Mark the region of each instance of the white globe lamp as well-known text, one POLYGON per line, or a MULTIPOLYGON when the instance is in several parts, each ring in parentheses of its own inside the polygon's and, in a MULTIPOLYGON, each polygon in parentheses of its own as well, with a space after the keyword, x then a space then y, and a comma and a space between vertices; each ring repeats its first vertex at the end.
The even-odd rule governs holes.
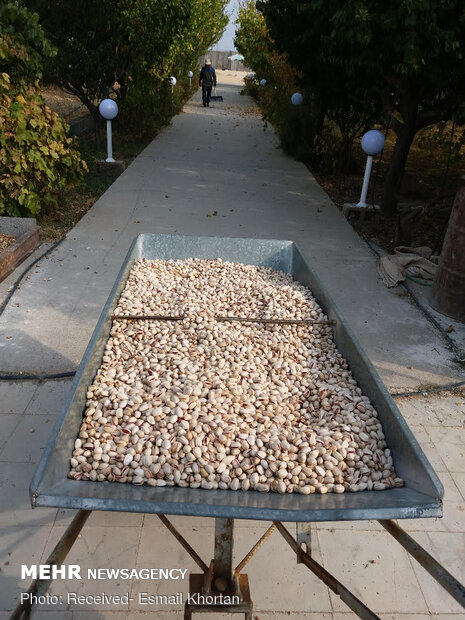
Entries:
POLYGON ((108 98, 101 101, 99 105, 99 111, 102 117, 106 119, 107 123, 107 157, 105 161, 110 163, 114 163, 115 161, 112 154, 112 131, 111 120, 115 118, 118 113, 118 107, 115 101, 108 98))
POLYGON ((303 101, 303 97, 301 93, 297 92, 295 92, 291 97, 291 101, 293 105, 298 106, 302 105, 303 101))

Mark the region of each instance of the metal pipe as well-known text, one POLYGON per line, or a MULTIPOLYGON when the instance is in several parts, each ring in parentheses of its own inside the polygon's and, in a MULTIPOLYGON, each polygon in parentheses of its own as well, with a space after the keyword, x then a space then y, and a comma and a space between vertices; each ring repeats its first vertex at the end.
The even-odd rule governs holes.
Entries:
POLYGON ((247 554, 234 570, 235 577, 237 578, 241 571, 250 560, 256 552, 264 543, 271 534, 276 528, 276 527, 273 523, 247 554))
POLYGON ((234 520, 226 518, 215 518, 215 535, 214 558, 214 572, 215 578, 222 578, 226 579, 228 583, 231 583, 233 576, 233 570, 232 566, 233 558, 233 542, 234 520))
MULTIPOLYGON (((217 316, 215 319, 221 322, 246 322, 270 324, 310 324, 335 325, 336 321, 323 321, 308 319, 299 320, 285 319, 266 319, 242 317, 221 317, 217 316)), ((111 320, 148 320, 173 321, 184 320, 186 317, 182 315, 174 317, 173 316, 155 315, 112 315, 111 320)))
POLYGON ((287 319, 266 319, 258 318, 236 317, 228 316, 224 317, 216 316, 215 319, 222 322, 250 322, 254 323, 275 324, 309 324, 311 325, 316 324, 331 325, 335 325, 335 321, 329 321, 325 320, 323 321, 308 319, 297 320, 287 319))
POLYGON ((461 606, 465 608, 465 587, 456 579, 408 534, 392 520, 379 520, 379 522, 406 550, 411 555, 416 559, 419 563, 461 606))
MULTIPOLYGON (((77 513, 61 538, 49 556, 45 564, 51 566, 60 566, 63 562, 79 534, 92 511, 88 510, 80 509, 77 513)), ((24 620, 29 619, 34 603, 33 597, 41 596, 47 591, 53 579, 35 579, 26 593, 30 595, 27 600, 17 606, 11 615, 10 620, 24 620)))
POLYGON ((359 203, 355 206, 363 207, 367 207, 366 199, 367 195, 372 166, 373 160, 373 156, 368 154, 366 165, 364 177, 361 194, 359 203))
POLYGON ((107 157, 105 161, 110 163, 114 163, 115 161, 113 157, 112 148, 112 129, 111 120, 107 120, 107 157))
POLYGON ((309 569, 346 603, 351 610, 364 620, 380 620, 378 616, 368 608, 342 584, 304 551, 283 525, 281 522, 273 522, 284 538, 299 557, 301 562, 306 565, 309 569))
POLYGON ((182 320, 185 318, 183 315, 174 317, 170 316, 158 315, 112 315, 111 318, 113 321, 116 320, 157 320, 164 321, 162 320, 171 321, 177 321, 182 320))
POLYGON ((189 554, 196 563, 201 569, 205 573, 209 570, 207 565, 203 561, 200 557, 178 531, 172 523, 167 519, 165 515, 159 514, 157 515, 162 522, 178 541, 189 554))

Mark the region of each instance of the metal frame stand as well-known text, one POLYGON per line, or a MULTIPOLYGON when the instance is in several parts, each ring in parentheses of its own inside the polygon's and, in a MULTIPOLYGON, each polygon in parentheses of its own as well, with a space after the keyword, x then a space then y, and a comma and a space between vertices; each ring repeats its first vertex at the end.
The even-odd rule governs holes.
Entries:
MULTIPOLYGON (((214 557, 208 566, 164 514, 157 516, 178 541, 202 570, 202 574, 191 574, 189 581, 189 598, 185 604, 184 615, 185 620, 192 620, 193 613, 243 613, 246 620, 252 620, 253 603, 250 597, 248 576, 240 572, 276 528, 296 554, 297 562, 305 565, 336 594, 362 619, 371 620, 380 619, 340 582, 311 557, 311 523, 296 523, 296 539, 291 535, 281 522, 275 521, 236 567, 233 570, 234 520, 227 518, 215 518, 215 538, 214 557)), ((380 520, 379 523, 401 544, 460 605, 465 609, 465 587, 457 580, 424 549, 392 520, 380 520)), ((58 566, 62 564, 92 511, 80 509, 47 560, 46 564, 58 566)), ((29 620, 34 605, 31 601, 17 605, 9 620, 29 620)), ((45 593, 51 584, 51 580, 34 580, 27 592, 37 596, 45 593)))

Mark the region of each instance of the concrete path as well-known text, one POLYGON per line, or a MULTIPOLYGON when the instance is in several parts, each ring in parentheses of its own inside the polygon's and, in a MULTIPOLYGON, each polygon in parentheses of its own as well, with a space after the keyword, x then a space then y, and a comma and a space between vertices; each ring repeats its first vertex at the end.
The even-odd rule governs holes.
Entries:
POLYGON ((304 166, 282 153, 273 130, 264 131, 259 113, 249 98, 239 95, 239 80, 233 76, 218 89, 225 101, 203 109, 198 93, 171 125, 158 136, 117 180, 78 224, 50 257, 35 268, 0 318, 0 371, 64 373, 77 367, 132 240, 141 232, 166 232, 195 235, 292 239, 297 242, 349 322, 381 376, 391 390, 408 389, 427 384, 444 384, 461 379, 463 374, 440 335, 411 303, 402 288, 388 290, 377 277, 375 258, 304 166))
MULTIPOLYGON (((297 241, 349 321, 390 390, 414 388, 425 383, 444 383, 465 378, 441 337, 401 290, 388 290, 377 280, 374 257, 303 166, 282 154, 272 131, 263 131, 259 115, 250 100, 240 96, 237 77, 219 75, 224 102, 208 109, 200 107, 198 93, 176 120, 133 163, 50 256, 31 270, 0 319, 0 370, 15 372, 63 372, 76 368, 133 237, 141 232, 177 232, 185 234, 286 238, 297 241)), ((71 384, 71 380, 41 382, 0 381, 0 620, 6 620, 30 581, 20 579, 20 565, 44 562, 74 513, 51 509, 29 509, 28 485, 71 384)), ((375 521, 319 523, 313 531, 312 555, 385 620, 459 620, 465 613, 375 521)), ((465 583, 465 461, 464 457, 465 397, 456 395, 437 395, 398 399, 399 407, 445 487, 444 518, 407 521, 401 524, 461 581, 465 583)), ((356 616, 296 559, 276 531, 248 565, 255 620, 350 620, 356 616)), ((84 574, 88 568, 117 568, 181 567, 196 571, 191 560, 154 515, 95 512, 89 520, 66 562, 80 565, 84 574)), ((86 578, 76 581, 56 581, 49 592, 64 599, 65 604, 40 606, 33 618, 44 620, 182 620, 181 606, 145 605, 141 593, 162 594, 187 590, 186 582, 96 581, 86 578), (66 604, 69 591, 81 595, 127 593, 134 599, 127 604, 66 604)), ((207 518, 172 517, 174 522, 207 563, 212 554, 213 522, 207 518)), ((270 524, 262 522, 237 521, 235 559, 240 560, 270 524)), ((236 615, 196 615, 194 620, 232 620, 236 615)), ((17 272, 0 289, 0 295, 5 295, 17 272)))

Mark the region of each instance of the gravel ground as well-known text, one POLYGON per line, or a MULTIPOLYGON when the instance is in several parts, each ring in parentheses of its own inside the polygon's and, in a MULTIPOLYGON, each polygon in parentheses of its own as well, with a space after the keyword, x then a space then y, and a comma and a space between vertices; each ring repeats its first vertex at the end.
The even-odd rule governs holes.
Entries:
POLYGON ((12 235, 7 235, 0 233, 0 253, 4 250, 15 241, 15 237, 11 236, 12 235))
POLYGON ((42 95, 46 103, 50 108, 50 109, 58 114, 68 122, 75 119, 88 115, 88 110, 77 97, 66 92, 57 86, 47 86, 42 88, 42 95))

